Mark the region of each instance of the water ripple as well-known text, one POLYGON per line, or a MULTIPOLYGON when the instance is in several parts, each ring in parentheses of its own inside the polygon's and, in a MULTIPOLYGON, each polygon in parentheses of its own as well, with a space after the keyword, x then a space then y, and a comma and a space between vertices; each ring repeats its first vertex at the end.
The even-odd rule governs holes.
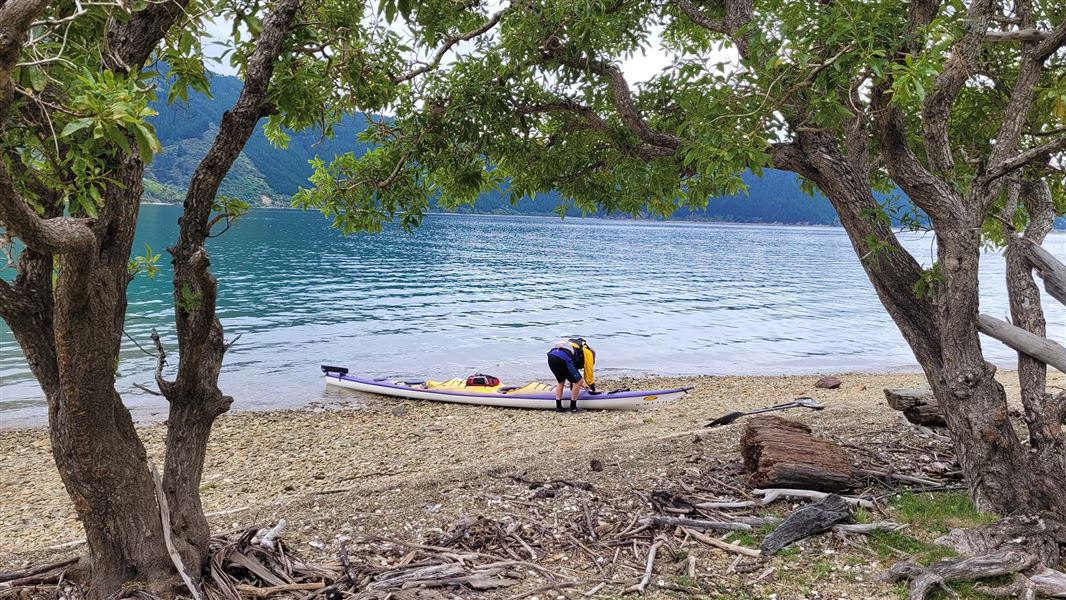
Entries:
MULTIPOLYGON (((324 390, 316 372, 318 363, 342 364, 371 376, 445 377, 477 369, 514 381, 546 377, 544 355, 552 340, 568 334, 590 338, 607 373, 772 373, 913 368, 914 359, 875 295, 841 229, 504 217, 430 216, 414 235, 391 229, 377 235, 340 236, 318 214, 257 209, 209 247, 220 288, 219 314, 228 336, 243 335, 226 359, 221 388, 237 398, 237 408, 297 405, 321 398, 324 390)), ((41 394, 5 324, 0 327, 0 417, 4 425, 38 421, 45 415, 41 394)), ((130 285, 128 334, 148 348, 150 329, 157 328, 168 347, 174 350, 169 263, 154 280, 139 278, 130 285)), ((166 411, 160 402, 132 387, 152 380, 153 359, 124 339, 117 386, 133 409, 142 416, 166 411)), ((177 207, 145 206, 135 247, 167 247, 176 235, 177 207)), ((1007 314, 1002 258, 988 254, 982 268, 982 311, 995 315, 1007 314)), ((914 236, 903 242, 924 265, 930 262, 930 239, 914 236)), ((1013 352, 990 340, 984 344, 989 358, 1005 367, 1014 363, 1013 352)), ((1061 257, 1066 249, 1066 234, 1054 233, 1046 246, 1061 257)), ((1049 314, 1049 332, 1066 332, 1066 313, 1049 314)))

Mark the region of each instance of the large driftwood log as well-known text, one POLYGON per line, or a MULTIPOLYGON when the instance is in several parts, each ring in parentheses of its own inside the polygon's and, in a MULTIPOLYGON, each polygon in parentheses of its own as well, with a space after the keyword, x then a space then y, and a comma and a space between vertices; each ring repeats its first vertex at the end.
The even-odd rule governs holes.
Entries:
POLYGON ((1044 565, 1058 565, 1060 558, 1058 538, 1066 533, 1065 527, 1055 520, 1036 515, 1018 515, 1000 519, 972 530, 953 529, 946 535, 936 540, 938 544, 948 545, 962 555, 982 555, 1002 550, 1012 550, 1035 555, 1044 565))
POLYGON ((979 331, 1001 342, 1015 350, 1025 354, 1059 370, 1066 373, 1066 347, 1049 339, 1044 338, 1004 321, 981 313, 978 318, 978 327, 979 331))
POLYGON ((893 409, 902 412, 908 421, 917 425, 932 427, 943 427, 947 425, 937 400, 930 388, 924 386, 913 388, 885 388, 884 393, 889 406, 893 409))
POLYGON ((820 502, 800 508, 788 516, 775 530, 765 537, 760 546, 763 556, 770 556, 791 543, 821 532, 827 531, 837 524, 850 519, 852 514, 849 503, 836 494, 830 494, 820 502))
POLYGON ((1016 573, 1034 566, 1039 561, 1036 557, 1027 553, 1010 550, 1001 550, 993 553, 970 557, 947 559, 926 567, 910 562, 901 562, 892 566, 883 578, 890 582, 911 581, 908 600, 922 600, 937 587, 947 589, 946 584, 955 581, 972 581, 1016 573))
POLYGON ((808 489, 833 492, 851 489, 857 484, 853 477, 850 461, 844 450, 827 440, 813 436, 807 426, 775 416, 763 416, 750 419, 741 440, 741 450, 746 470, 751 473, 750 482, 753 487, 808 489))
POLYGON ((1046 292, 1063 304, 1066 304, 1066 266, 1047 250, 1038 245, 1034 244, 1029 247, 1029 260, 1043 280, 1046 292))

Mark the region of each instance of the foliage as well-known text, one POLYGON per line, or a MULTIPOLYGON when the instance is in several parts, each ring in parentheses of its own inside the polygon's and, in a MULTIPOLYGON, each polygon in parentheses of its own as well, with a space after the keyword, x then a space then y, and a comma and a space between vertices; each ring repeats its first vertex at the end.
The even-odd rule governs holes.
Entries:
MULTIPOLYGON (((408 9, 416 56, 429 56, 461 37, 467 47, 417 78, 406 79, 403 70, 392 70, 395 96, 389 101, 395 119, 367 131, 360 140, 381 146, 378 150, 314 162, 313 188, 299 193, 298 206, 320 209, 346 230, 379 228, 382 220, 396 218, 410 222, 434 204, 449 209, 470 206, 479 195, 504 196, 512 203, 550 193, 561 211, 610 215, 676 215, 679 208, 704 208, 714 197, 733 196, 749 188, 745 169, 757 175, 770 165, 772 145, 795 138, 794 123, 843 135, 845 123, 856 114, 855 99, 847 93, 857 78, 865 88, 886 84, 891 104, 917 115, 944 66, 946 51, 966 29, 965 10, 945 11, 915 35, 926 42, 915 52, 902 45, 909 41, 907 4, 894 2, 807 3, 770 0, 756 3, 754 18, 738 35, 747 36, 748 53, 735 62, 722 56, 734 40, 699 26, 672 3, 540 0, 491 12, 484 6, 433 0, 408 6, 385 0, 379 7, 388 21, 408 9), (612 67, 650 47, 657 47, 673 60, 666 68, 639 84, 612 79, 612 67), (618 94, 631 94, 632 115, 618 108, 618 94), (490 33, 470 35, 484 25, 490 33)), ((948 125, 957 144, 956 185, 968 186, 979 165, 965 158, 987 152, 1008 99, 991 85, 968 84, 948 125)), ((1034 130, 1062 125, 1063 77, 1041 83, 1038 102, 1047 112, 1034 111, 1034 130)), ((878 216, 907 229, 925 228, 928 221, 907 203, 884 203, 878 216)), ((1017 47, 1004 43, 982 57, 994 76, 1010 82, 1017 47)), ((873 186, 887 194, 893 187, 881 164, 875 163, 873 186)), ((906 121, 908 136, 920 135, 917 119, 906 121)), ((366 32, 391 41, 391 31, 366 32)))
POLYGON ((151 246, 146 243, 144 246, 145 251, 144 255, 135 256, 129 262, 128 270, 131 278, 143 273, 150 279, 153 279, 160 271, 158 264, 161 255, 153 252, 151 246))

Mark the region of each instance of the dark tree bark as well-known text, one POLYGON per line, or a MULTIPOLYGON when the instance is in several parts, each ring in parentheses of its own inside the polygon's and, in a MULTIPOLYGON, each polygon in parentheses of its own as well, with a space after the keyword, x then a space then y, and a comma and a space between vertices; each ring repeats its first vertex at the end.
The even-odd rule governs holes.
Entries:
POLYGON ((210 232, 212 207, 221 182, 253 133, 259 120, 270 114, 269 87, 276 62, 301 0, 280 0, 266 21, 256 47, 249 59, 241 94, 232 109, 224 113, 215 141, 193 175, 186 196, 177 245, 169 249, 173 257, 174 273, 173 281, 175 310, 180 355, 177 377, 172 383, 159 378, 159 387, 170 404, 167 446, 163 483, 172 513, 174 533, 199 551, 199 564, 206 559, 210 533, 198 494, 210 430, 215 419, 228 410, 233 398, 222 394, 217 385, 226 346, 221 325, 216 313, 217 283, 210 271, 210 261, 204 244, 210 232), (188 294, 199 299, 191 305, 183 300, 188 294))
MULTIPOLYGON (((120 154, 113 160, 98 217, 64 216, 58 195, 41 185, 15 155, 0 163, 0 223, 25 244, 12 283, 0 281, 0 315, 8 322, 48 400, 52 448, 59 473, 85 529, 89 555, 88 593, 95 598, 107 598, 134 581, 159 594, 171 595, 180 582, 163 539, 163 529, 145 449, 115 386, 115 370, 119 355, 130 279, 128 264, 141 200, 144 165, 137 154, 120 154), (37 215, 22 196, 21 190, 30 190, 45 214, 37 215), (53 260, 60 273, 53 288, 53 260)), ((235 108, 224 119, 219 139, 199 168, 189 191, 181 238, 175 250, 176 291, 187 284, 205 300, 194 311, 177 307, 182 356, 177 381, 161 386, 172 404, 167 443, 165 486, 174 515, 175 545, 195 577, 207 556, 209 533, 197 493, 212 420, 230 404, 216 386, 224 345, 215 310, 216 287, 203 246, 216 189, 266 109, 271 71, 295 14, 298 0, 282 0, 266 22, 249 63, 245 88, 235 108)), ((165 34, 182 18, 186 0, 153 4, 124 21, 113 21, 108 30, 104 67, 122 73, 140 70, 165 34)), ((13 102, 12 73, 30 24, 46 4, 40 0, 17 0, 0 5, 0 115, 6 120, 13 102)))

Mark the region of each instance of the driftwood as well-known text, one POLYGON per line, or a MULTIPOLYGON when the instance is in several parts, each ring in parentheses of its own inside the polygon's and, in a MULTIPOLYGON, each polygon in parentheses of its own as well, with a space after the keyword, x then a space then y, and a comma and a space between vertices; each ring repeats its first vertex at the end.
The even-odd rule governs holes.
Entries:
POLYGON ((760 546, 763 556, 770 556, 791 543, 821 532, 827 531, 837 524, 850 519, 852 515, 849 503, 837 495, 831 494, 818 503, 803 507, 790 514, 775 530, 765 537, 760 546))
POLYGON ((1018 597, 1027 598, 1035 596, 1045 598, 1066 598, 1066 574, 1045 567, 1028 576, 1019 574, 1013 582, 1005 586, 990 588, 980 588, 980 591, 988 595, 998 597, 1018 597))
MULTIPOLYGON (((75 557, 51 563, 36 566, 22 571, 14 572, 0 572, 0 583, 15 581, 69 567, 77 563, 79 559, 75 557)), ((5 587, 0 584, 0 588, 5 587)))
POLYGON ((833 492, 844 491, 855 487, 856 483, 851 471, 851 463, 846 453, 831 441, 813 436, 808 426, 775 416, 754 417, 748 421, 740 443, 745 469, 751 474, 750 483, 756 487, 771 487, 809 489, 833 492))
POLYGON ((981 313, 978 317, 978 330, 988 336, 998 340, 1006 345, 1019 352, 1027 355, 1057 369, 1062 372, 1066 373, 1066 347, 1052 340, 1039 336, 1007 322, 981 313))
POLYGON ((646 525, 671 526, 676 526, 699 530, 751 531, 752 526, 744 523, 729 521, 715 521, 691 519, 687 518, 654 515, 642 518, 639 522, 646 525))
POLYGON ((885 388, 884 393, 889 406, 893 409, 902 412, 907 420, 913 424, 931 427, 946 427, 946 422, 938 403, 931 389, 927 387, 919 387, 915 388, 885 388))
POLYGON ((1045 290, 1062 304, 1066 304, 1066 266, 1047 250, 1036 244, 1030 244, 1028 259, 1044 282, 1045 290))
POLYGON ((1010 550, 1003 550, 995 552, 971 557, 947 559, 926 567, 908 561, 895 564, 882 578, 890 582, 911 581, 908 600, 922 600, 936 588, 948 589, 945 584, 956 581, 972 581, 1016 573, 1034 566, 1039 561, 1036 557, 1027 553, 1010 550))
POLYGON ((697 531, 682 528, 684 532, 691 537, 696 540, 723 550, 747 557, 756 558, 761 557, 761 553, 757 550, 743 546, 729 543, 703 534, 697 531))
MULTIPOLYGON (((789 489, 754 489, 751 494, 763 497, 762 504, 768 504, 780 498, 799 498, 804 499, 823 500, 831 494, 811 490, 789 489)), ((850 504, 864 508, 872 509, 875 508, 875 504, 869 500, 855 497, 848 497, 842 496, 841 498, 850 504)))

